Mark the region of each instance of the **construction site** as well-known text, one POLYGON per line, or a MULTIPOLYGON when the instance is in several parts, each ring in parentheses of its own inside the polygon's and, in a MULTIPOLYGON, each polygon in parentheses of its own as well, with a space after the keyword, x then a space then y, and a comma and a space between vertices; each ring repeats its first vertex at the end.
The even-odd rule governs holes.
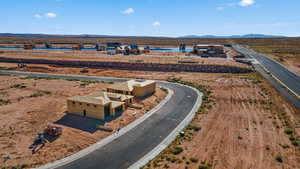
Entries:
MULTIPOLYGON (((142 116, 160 102, 167 95, 166 91, 157 87, 153 84, 151 91, 142 89, 144 96, 126 95, 106 92, 109 87, 120 86, 126 86, 127 83, 108 83, 92 81, 67 80, 63 80, 48 78, 42 78, 27 76, 6 76, 0 75, 0 104, 1 110, 0 119, 0 126, 2 130, 0 132, 0 163, 1 168, 11 168, 16 167, 31 168, 69 156, 99 141, 116 132, 142 116), (120 104, 123 105, 122 110, 114 112, 114 114, 105 118, 99 118, 102 111, 98 100, 102 100, 112 105, 120 104), (89 115, 91 109, 95 110, 99 114, 96 118, 89 115), (73 110, 73 101, 79 101, 77 109, 73 110), (84 115, 83 109, 86 109, 86 118, 84 115), (80 115, 77 110, 82 110, 80 115), (89 98, 96 97, 94 100, 89 98)), ((131 81, 129 87, 139 86, 140 82, 131 81)))
MULTIPOLYGON (((36 167, 71 156, 112 135, 116 135, 120 130, 136 121, 161 102, 169 94, 166 90, 157 86, 153 80, 159 80, 185 84, 201 90, 204 94, 202 106, 196 114, 192 121, 164 151, 144 166, 144 168, 196 168, 203 166, 219 169, 232 168, 299 168, 298 135, 299 116, 298 111, 288 102, 260 75, 255 71, 252 64, 242 61, 246 57, 227 44, 215 39, 215 43, 178 43, 178 45, 135 45, 134 40, 123 44, 133 44, 122 46, 121 42, 93 43, 59 44, 50 42, 46 44, 32 43, 26 50, 24 44, 4 44, 0 50, 0 71, 36 72, 48 74, 123 78, 140 80, 125 80, 121 83, 101 82, 71 79, 42 78, 26 76, 0 76, 1 122, 0 143, 1 167, 9 168, 18 167, 29 168, 36 167), (291 130, 293 134, 285 134, 291 130), (279 157, 284 162, 278 162, 279 157)), ((184 104, 171 105, 184 108, 184 104)), ((176 118, 171 115, 172 124, 176 118)), ((189 94, 185 99, 191 99, 189 94)))

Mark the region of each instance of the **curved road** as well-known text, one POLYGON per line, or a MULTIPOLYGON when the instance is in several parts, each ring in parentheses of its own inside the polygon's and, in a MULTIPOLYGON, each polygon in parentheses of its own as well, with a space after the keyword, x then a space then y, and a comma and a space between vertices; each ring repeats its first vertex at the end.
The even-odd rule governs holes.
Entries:
MULTIPOLYGON (((77 160, 60 167, 58 169, 76 169, 80 168, 89 169, 124 169, 129 167, 140 159, 162 142, 185 118, 193 109, 194 105, 198 104, 197 100, 199 96, 196 91, 188 87, 177 84, 162 82, 158 82, 158 86, 166 87, 174 91, 174 94, 166 104, 142 123, 141 123, 123 135, 97 150, 77 160)), ((34 73, 7 71, 0 71, 0 74, 20 75, 27 76, 49 77, 67 79, 93 80, 104 81, 109 81, 120 82, 127 79, 111 78, 105 78, 85 76, 65 75, 34 73)))

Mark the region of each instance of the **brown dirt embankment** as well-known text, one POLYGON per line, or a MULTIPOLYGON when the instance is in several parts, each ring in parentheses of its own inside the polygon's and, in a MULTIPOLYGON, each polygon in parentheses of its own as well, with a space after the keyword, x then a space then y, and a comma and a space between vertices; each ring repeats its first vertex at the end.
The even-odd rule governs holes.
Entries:
POLYGON ((204 64, 198 63, 194 64, 188 63, 183 64, 181 63, 154 63, 126 62, 118 61, 96 60, 83 60, 61 59, 55 59, 33 58, 15 57, 15 58, 7 56, 0 56, 0 62, 16 63, 39 64, 45 64, 62 66, 73 67, 77 67, 100 68, 109 68, 113 69, 134 70, 153 71, 176 72, 194 72, 217 73, 247 73, 252 71, 251 67, 242 66, 215 64, 204 64))

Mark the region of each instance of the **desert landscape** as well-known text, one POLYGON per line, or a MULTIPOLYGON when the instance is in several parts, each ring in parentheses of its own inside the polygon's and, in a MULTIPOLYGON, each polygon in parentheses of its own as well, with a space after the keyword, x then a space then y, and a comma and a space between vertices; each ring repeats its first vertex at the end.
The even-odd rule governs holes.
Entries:
POLYGON ((277 91, 270 86, 258 73, 238 74, 187 73, 189 72, 176 73, 172 72, 157 72, 133 71, 106 69, 89 69, 88 73, 81 73, 82 68, 72 68, 56 67, 44 65, 29 65, 23 69, 17 68, 15 64, 2 63, 0 66, 12 70, 69 74, 77 74, 97 76, 108 76, 163 80, 179 83, 190 83, 196 87, 200 87, 205 94, 204 103, 191 124, 185 130, 186 136, 177 138, 167 149, 143 168, 191 168, 204 167, 217 169, 234 168, 295 168, 299 167, 299 132, 298 128, 299 124, 299 112, 282 98, 277 91))
POLYGON ((147 0, 114 1, 106 0, 73 1, 69 0, 2 1, 0 8, 2 14, 0 33, 0 169, 300 169, 300 24, 299 1, 228 0, 206 1, 192 0, 188 1, 178 0, 169 1, 147 0))
POLYGON ((1 116, 0 147, 0 168, 29 168, 39 166, 71 155, 81 150, 90 146, 117 131, 135 120, 151 109, 161 101, 167 94, 164 90, 157 88, 155 94, 143 100, 136 100, 135 104, 142 109, 128 108, 120 117, 107 121, 103 121, 65 114, 66 108, 66 98, 76 95, 82 95, 104 90, 108 86, 112 84, 93 81, 62 80, 47 78, 40 78, 28 76, 23 77, 15 76, 6 76, 0 75, 0 98, 1 116), (62 127, 63 131, 62 135, 56 139, 50 141, 43 147, 34 152, 29 147, 34 141, 36 135, 45 129, 48 125, 52 125, 62 127))

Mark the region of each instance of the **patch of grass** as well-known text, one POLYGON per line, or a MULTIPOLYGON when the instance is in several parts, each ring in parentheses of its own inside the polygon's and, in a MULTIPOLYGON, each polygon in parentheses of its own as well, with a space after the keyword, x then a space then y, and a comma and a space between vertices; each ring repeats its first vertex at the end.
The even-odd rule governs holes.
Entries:
POLYGON ((197 163, 199 160, 195 158, 190 158, 190 161, 193 163, 197 163))
POLYGON ((295 141, 291 141, 291 144, 296 147, 300 145, 299 144, 297 140, 293 140, 295 141))
POLYGON ((2 167, 0 166, 1 169, 24 169, 28 167, 28 165, 27 164, 23 164, 21 165, 14 166, 2 167))
POLYGON ((37 97, 41 97, 45 95, 49 95, 52 93, 49 91, 40 91, 38 92, 33 94, 29 96, 30 98, 37 97))
POLYGON ((29 97, 31 98, 36 97, 40 97, 44 95, 41 93, 35 93, 33 95, 32 93, 29 97))
POLYGON ((275 157, 275 160, 280 163, 283 163, 283 157, 279 155, 275 157))
POLYGON ((90 84, 99 83, 99 81, 93 80, 81 80, 80 83, 81 81, 81 85, 86 86, 90 84))
POLYGON ((211 169, 211 166, 207 165, 201 165, 197 168, 200 169, 211 169))
POLYGON ((172 150, 171 148, 171 152, 173 155, 177 155, 181 153, 182 151, 183 153, 183 148, 178 146, 175 146, 172 150))
POLYGON ((295 137, 291 136, 289 138, 290 141, 295 141, 297 139, 295 137))
POLYGON ((246 79, 252 80, 250 81, 254 84, 259 84, 263 82, 258 78, 260 77, 255 76, 251 76, 246 79))
POLYGON ((56 80, 60 78, 47 77, 43 77, 31 76, 27 76, 21 79, 28 79, 41 80, 56 80))
POLYGON ((2 105, 6 105, 11 103, 11 101, 10 100, 0 99, 0 107, 2 105))
POLYGON ((288 135, 292 135, 294 133, 293 130, 289 129, 287 129, 283 132, 288 135))
POLYGON ((192 125, 188 125, 187 128, 189 130, 197 131, 201 130, 201 127, 192 125))
POLYGON ((88 73, 90 71, 88 69, 84 68, 85 69, 82 69, 81 68, 80 73, 88 73))
POLYGON ((8 67, 0 66, 0 70, 14 70, 14 68, 12 67, 8 67))
POLYGON ((64 80, 71 81, 79 81, 81 80, 75 79, 66 79, 64 80))
POLYGON ((27 87, 23 84, 17 84, 10 86, 10 88, 13 88, 22 89, 27 87))

